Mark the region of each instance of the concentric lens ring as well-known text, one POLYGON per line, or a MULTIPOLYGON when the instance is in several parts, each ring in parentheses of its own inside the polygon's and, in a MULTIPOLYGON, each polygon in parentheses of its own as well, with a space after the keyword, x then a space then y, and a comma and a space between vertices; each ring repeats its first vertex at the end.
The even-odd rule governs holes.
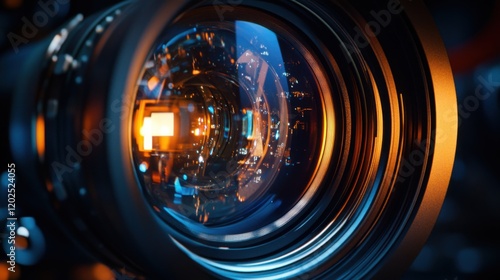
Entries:
MULTIPOLYGON (((114 263, 150 275, 182 278, 197 263, 206 269, 202 272, 226 278, 358 278, 374 276, 390 258, 411 258, 427 235, 440 207, 450 173, 456 136, 454 115, 452 79, 442 45, 436 43, 437 34, 422 35, 433 28, 415 18, 421 7, 414 1, 405 2, 402 11, 391 15, 392 22, 376 35, 370 31, 372 11, 381 7, 341 2, 280 1, 275 3, 251 0, 232 7, 221 17, 210 1, 187 5, 176 2, 153 1, 142 9, 132 4, 96 38, 86 65, 78 71, 78 93, 68 92, 67 73, 49 80, 65 82, 51 85, 62 92, 57 96, 67 109, 64 115, 56 114, 48 123, 52 132, 62 136, 55 140, 47 138, 47 159, 40 156, 41 170, 50 174, 50 160, 64 160, 67 151, 92 138, 86 132, 101 128, 100 144, 59 181, 50 175, 45 181, 65 222, 114 263)), ((50 109, 51 100, 40 95, 42 110, 50 109)), ((70 43, 82 46, 75 34, 70 43)), ((403 267, 397 259, 395 267, 403 267)))

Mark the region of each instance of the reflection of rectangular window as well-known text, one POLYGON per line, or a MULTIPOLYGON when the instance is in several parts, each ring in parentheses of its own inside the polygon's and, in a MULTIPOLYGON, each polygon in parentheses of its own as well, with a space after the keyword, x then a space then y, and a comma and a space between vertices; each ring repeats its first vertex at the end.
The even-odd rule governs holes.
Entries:
POLYGON ((254 134, 253 127, 253 111, 249 110, 248 110, 242 119, 242 135, 250 139, 253 138, 253 132, 254 134))
POLYGON ((153 150, 153 137, 158 137, 156 136, 165 137, 174 136, 174 113, 170 112, 153 112, 150 117, 145 117, 143 121, 143 125, 141 130, 141 134, 144 138, 144 150, 153 150))

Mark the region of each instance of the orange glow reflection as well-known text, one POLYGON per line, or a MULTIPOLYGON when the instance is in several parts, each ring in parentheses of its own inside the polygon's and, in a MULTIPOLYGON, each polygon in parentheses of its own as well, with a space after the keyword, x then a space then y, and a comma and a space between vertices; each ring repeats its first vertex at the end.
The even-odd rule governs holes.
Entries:
POLYGON ((36 146, 38 154, 38 156, 42 159, 43 159, 45 152, 45 124, 44 120, 42 116, 38 116, 36 120, 36 146))

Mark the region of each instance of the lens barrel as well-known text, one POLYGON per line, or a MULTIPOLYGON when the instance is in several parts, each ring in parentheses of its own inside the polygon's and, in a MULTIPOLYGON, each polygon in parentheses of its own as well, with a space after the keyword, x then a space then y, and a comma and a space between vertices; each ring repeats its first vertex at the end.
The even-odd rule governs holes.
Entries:
POLYGON ((78 16, 40 46, 40 52, 32 56, 43 69, 29 70, 37 82, 16 85, 14 108, 26 107, 29 113, 12 111, 10 130, 12 154, 32 180, 31 188, 42 197, 41 202, 58 224, 113 267, 156 278, 208 277, 234 279, 331 279, 399 276, 421 248, 438 215, 451 174, 457 133, 456 105, 453 81, 446 53, 431 19, 419 1, 391 1, 386 5, 339 1, 296 1, 224 1, 172 1, 126 2, 84 19, 78 16))

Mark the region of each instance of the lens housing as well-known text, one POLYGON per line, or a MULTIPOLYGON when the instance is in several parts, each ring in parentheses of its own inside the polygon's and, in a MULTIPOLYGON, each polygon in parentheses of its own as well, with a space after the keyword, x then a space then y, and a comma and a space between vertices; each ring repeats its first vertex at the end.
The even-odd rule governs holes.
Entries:
MULTIPOLYGON (((166 274, 180 279, 188 272, 201 275, 207 273, 226 278, 353 278, 372 277, 381 269, 386 276, 396 272, 409 262, 427 236, 440 208, 451 172, 456 138, 456 110, 451 72, 437 34, 417 1, 403 1, 400 9, 387 9, 392 22, 374 34, 373 12, 386 8, 358 3, 289 1, 268 2, 247 0, 238 5, 213 6, 213 2, 151 1, 146 4, 130 3, 118 13, 113 9, 83 22, 54 53, 37 99, 34 129, 38 182, 43 182, 66 226, 116 266, 156 277, 166 274), (145 143, 145 123, 177 123, 173 107, 187 109, 187 145, 195 136, 214 135, 220 124, 219 138, 209 137, 197 141, 200 154, 217 148, 209 167, 216 174, 227 169, 227 158, 237 157, 236 167, 228 169, 238 175, 250 173, 253 180, 257 174, 247 162, 249 153, 259 155, 255 165, 272 164, 264 184, 257 184, 250 196, 250 203, 236 207, 225 205, 211 217, 188 214, 195 208, 193 194, 203 192, 205 209, 216 200, 206 195, 215 192, 215 197, 237 198, 241 187, 250 185, 242 177, 214 186, 217 176, 198 180, 201 159, 186 166, 187 158, 174 158, 175 176, 167 180, 168 152, 176 150, 151 135, 151 145, 145 143), (180 57, 177 62, 165 63, 170 70, 179 65, 179 75, 159 78, 146 70, 169 54, 186 52, 194 55, 199 47, 204 48, 195 66, 193 58, 180 57), (246 75, 252 80, 250 60, 238 60, 243 56, 258 61, 257 70, 268 64, 270 83, 245 83, 246 75), (212 47, 208 42, 214 40, 217 57, 222 53, 230 63, 210 66, 206 57, 212 47), (276 55, 262 58, 262 53, 278 51, 283 55, 284 77, 272 60, 276 55), (290 133, 294 126, 289 120, 307 118, 305 129, 290 133), (243 44, 248 46, 231 62, 229 45, 237 48, 243 44), (277 127, 270 116, 263 122, 264 111, 275 113, 277 119, 289 121, 277 127), (152 98, 169 91, 178 90, 180 97, 152 98), (279 156, 266 157, 259 140, 279 156), (289 148, 291 160, 288 167, 286 150, 279 152, 280 145, 289 148), (189 43, 194 37, 209 35, 201 43, 189 43), (273 34, 277 39, 260 42, 266 33, 273 34), (154 100, 163 109, 157 110, 144 100, 154 100), (203 125, 208 121, 216 126, 213 131, 203 125), (290 89, 292 85, 302 88, 296 95, 290 89), (161 190, 163 179, 171 192, 161 190), (193 269, 193 262, 203 267, 205 271, 193 269), (199 120, 198 134, 191 120, 199 120), (144 175, 152 166, 159 172, 144 175), (248 130, 250 118, 257 128, 248 130), (164 154, 152 152, 155 144, 164 154), (287 191, 293 182, 299 182, 291 192, 287 191), (176 202, 177 189, 181 196, 181 204, 176 202), (178 49, 165 51, 163 44, 178 49), (220 43, 223 36, 229 52, 220 43), (259 86, 269 88, 259 95, 259 86), (248 154, 237 154, 243 147, 248 154), (270 48, 276 41, 280 47, 270 48)), ((157 138, 184 131, 167 128, 157 138)), ((178 155, 198 152, 182 148, 178 155)), ((21 93, 22 99, 33 93, 21 93)))

